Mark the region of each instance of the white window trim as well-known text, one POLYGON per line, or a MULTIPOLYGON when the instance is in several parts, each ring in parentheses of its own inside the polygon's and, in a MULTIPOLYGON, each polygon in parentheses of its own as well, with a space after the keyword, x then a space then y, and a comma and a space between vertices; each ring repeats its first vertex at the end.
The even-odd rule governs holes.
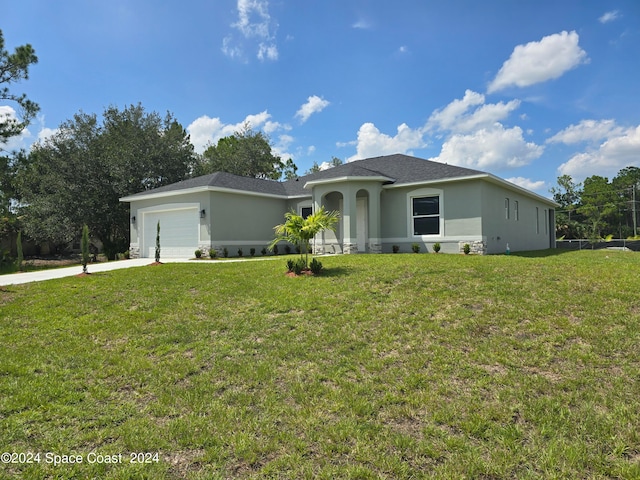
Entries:
POLYGON ((506 220, 510 220, 510 199, 507 197, 506 196, 504 201, 505 211, 505 218, 506 220))
POLYGON ((407 238, 428 240, 444 238, 445 234, 444 229, 444 191, 441 189, 424 188, 413 190, 407 193, 407 238), (413 221, 413 198, 427 197, 428 196, 439 196, 439 234, 417 235, 414 234, 413 221))
POLYGON ((519 221, 519 202, 520 201, 516 200, 514 202, 514 219, 515 221, 519 221))

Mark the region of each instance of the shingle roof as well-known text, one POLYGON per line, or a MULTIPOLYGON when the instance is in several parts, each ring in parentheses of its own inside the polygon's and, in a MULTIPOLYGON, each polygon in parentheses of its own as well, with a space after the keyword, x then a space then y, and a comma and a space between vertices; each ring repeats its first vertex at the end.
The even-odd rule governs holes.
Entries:
POLYGON ((310 196, 312 192, 304 189, 304 185, 311 181, 327 180, 348 177, 385 177, 389 179, 388 183, 399 185, 406 183, 415 183, 445 179, 473 176, 486 173, 480 171, 436 162, 400 154, 365 159, 347 163, 328 169, 283 182, 240 176, 224 172, 220 172, 193 178, 126 197, 127 199, 149 195, 205 187, 215 187, 257 193, 284 196, 310 196))
POLYGON ((399 185, 407 183, 415 183, 480 175, 486 172, 450 165, 401 154, 390 155, 370 158, 347 163, 325 170, 301 177, 297 180, 290 180, 283 183, 289 195, 297 195, 304 194, 304 185, 309 182, 333 178, 367 176, 389 178, 394 185, 399 185))

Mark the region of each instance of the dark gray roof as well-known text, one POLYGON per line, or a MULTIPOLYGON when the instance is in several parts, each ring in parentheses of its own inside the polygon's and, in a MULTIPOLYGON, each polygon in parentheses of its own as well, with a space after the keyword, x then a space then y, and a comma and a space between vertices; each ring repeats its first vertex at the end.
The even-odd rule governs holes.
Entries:
POLYGON ((215 173, 192 178, 172 184, 138 193, 129 197, 134 197, 160 193, 165 193, 203 187, 213 187, 267 194, 287 196, 287 193, 282 182, 235 175, 225 172, 215 172, 215 173))
POLYGON ((402 154, 394 154, 349 162, 332 168, 301 177, 297 180, 290 180, 283 183, 289 195, 297 195, 306 193, 303 186, 308 182, 335 178, 365 176, 387 177, 391 180, 387 183, 398 185, 409 183, 415 183, 454 178, 473 176, 486 173, 480 171, 422 159, 402 154))
POLYGON ((327 180, 348 177, 385 177, 389 179, 386 183, 397 185, 471 176, 486 173, 480 171, 436 162, 400 154, 365 159, 347 163, 325 170, 283 182, 240 176, 224 172, 219 172, 189 179, 169 185, 139 193, 125 198, 203 187, 214 187, 265 194, 288 196, 311 196, 311 191, 303 189, 305 184, 312 181, 327 180))

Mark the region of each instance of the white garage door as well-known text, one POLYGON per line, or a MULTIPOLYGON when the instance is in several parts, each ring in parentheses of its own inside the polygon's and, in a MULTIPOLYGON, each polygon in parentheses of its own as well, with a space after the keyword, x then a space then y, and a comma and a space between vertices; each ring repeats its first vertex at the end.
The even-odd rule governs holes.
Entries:
POLYGON ((176 258, 193 257, 198 245, 199 216, 197 207, 165 211, 144 213, 143 222, 143 235, 141 252, 144 257, 155 258, 155 250, 157 227, 158 220, 160 224, 160 236, 161 258, 176 258))

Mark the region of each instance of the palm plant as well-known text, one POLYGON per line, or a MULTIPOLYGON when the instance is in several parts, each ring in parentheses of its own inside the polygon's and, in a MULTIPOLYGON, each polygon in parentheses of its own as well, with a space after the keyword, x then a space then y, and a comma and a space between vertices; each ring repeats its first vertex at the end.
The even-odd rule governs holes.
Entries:
POLYGON ((320 232, 327 230, 335 231, 339 217, 339 212, 335 211, 327 212, 324 206, 318 210, 305 218, 292 211, 285 213, 285 222, 274 227, 276 236, 269 246, 269 250, 273 250, 277 243, 284 241, 300 246, 301 259, 304 255, 305 268, 308 268, 308 247, 310 240, 314 238, 320 232))
POLYGON ((89 241, 89 232, 88 227, 85 223, 82 230, 81 243, 81 253, 82 261, 83 273, 88 273, 87 266, 90 258, 89 241))

